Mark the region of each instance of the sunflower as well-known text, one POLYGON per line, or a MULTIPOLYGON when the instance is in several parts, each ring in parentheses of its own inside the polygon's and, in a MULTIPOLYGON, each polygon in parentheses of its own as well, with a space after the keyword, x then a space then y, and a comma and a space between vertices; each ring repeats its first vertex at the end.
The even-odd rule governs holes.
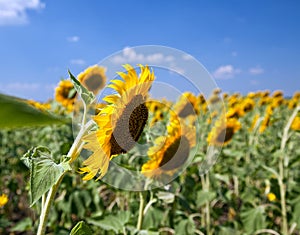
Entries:
POLYGON ((171 102, 168 101, 164 99, 160 101, 155 99, 147 101, 146 105, 150 113, 152 113, 152 117, 151 121, 150 126, 152 126, 157 122, 161 121, 162 120, 166 117, 166 114, 170 112, 170 110, 171 102))
POLYGON ((76 94, 77 94, 74 89, 74 86, 70 80, 61 80, 58 85, 55 89, 55 100, 60 103, 69 110, 71 110, 73 109, 73 105, 76 98, 76 94))
POLYGON ((218 146, 222 146, 228 144, 231 140, 236 132, 241 128, 241 125, 239 121, 235 118, 231 118, 229 119, 225 119, 227 120, 220 119, 216 121, 215 125, 212 129, 207 138, 207 142, 210 144, 218 146))
POLYGON ((272 95, 274 98, 277 97, 283 97, 283 92, 279 90, 275 90, 277 91, 274 91, 272 95))
POLYGON ((27 103, 32 106, 42 111, 45 111, 50 109, 51 108, 51 104, 49 103, 42 103, 32 100, 26 100, 27 103))
POLYGON ((148 119, 148 110, 145 104, 148 93, 154 79, 154 73, 147 67, 140 65, 141 72, 139 78, 133 66, 128 65, 124 65, 124 67, 127 71, 127 73, 122 72, 118 73, 123 80, 112 80, 110 85, 108 87, 113 89, 118 93, 104 97, 103 99, 107 104, 94 118, 94 119, 100 129, 87 135, 84 139, 86 142, 85 148, 93 152, 91 156, 83 162, 84 167, 80 169, 82 174, 86 174, 83 179, 85 180, 89 180, 98 175, 97 180, 104 176, 108 170, 109 162, 113 157, 129 151, 135 145, 142 133, 148 119))
POLYGON ((288 101, 288 107, 289 109, 293 109, 296 108, 299 103, 299 101, 294 97, 288 101))
POLYGON ((250 98, 247 98, 243 100, 242 105, 242 111, 245 113, 252 111, 255 105, 255 104, 254 100, 250 98))
MULTIPOLYGON (((268 109, 267 110, 265 114, 265 116, 259 129, 259 133, 263 133, 268 126, 270 126, 271 122, 271 118, 273 111, 270 109, 272 108, 268 109)), ((271 107, 270 105, 269 107, 271 107)))
POLYGON ((78 75, 78 79, 88 90, 93 92, 95 95, 105 86, 106 82, 106 78, 105 71, 106 73, 106 68, 96 65, 88 67, 85 71, 84 71, 78 75))
POLYGON ((2 194, 0 197, 0 208, 4 206, 8 201, 8 196, 6 194, 2 194))
POLYGON ((176 115, 171 115, 169 127, 168 125, 167 130, 167 136, 163 136, 159 137, 155 140, 155 145, 148 150, 148 155, 150 159, 142 166, 142 174, 148 177, 158 179, 162 179, 163 176, 170 176, 174 174, 188 159, 191 148, 195 146, 196 142, 196 134, 195 127, 191 126, 181 125, 180 120, 176 115))
POLYGON ((189 92, 184 92, 180 97, 178 101, 174 106, 174 111, 179 114, 177 115, 181 118, 184 118, 190 115, 199 114, 200 110, 199 101, 195 95, 189 92))
POLYGON ((291 129, 296 130, 294 131, 299 131, 300 129, 300 117, 295 117, 291 125, 291 129))
POLYGON ((253 131, 257 125, 259 123, 257 123, 260 117, 258 114, 255 114, 255 117, 254 115, 252 123, 249 129, 249 131, 253 131))
POLYGON ((232 108, 231 108, 227 111, 226 116, 226 118, 230 119, 231 118, 237 118, 241 117, 241 113, 242 115, 240 108, 236 107, 232 108))

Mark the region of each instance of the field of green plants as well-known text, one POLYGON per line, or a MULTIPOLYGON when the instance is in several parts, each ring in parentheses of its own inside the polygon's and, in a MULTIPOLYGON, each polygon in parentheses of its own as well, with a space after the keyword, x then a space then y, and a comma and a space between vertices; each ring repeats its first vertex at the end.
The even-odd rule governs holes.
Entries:
POLYGON ((153 99, 148 93, 155 78, 151 68, 141 66, 136 70, 126 64, 126 71, 108 85, 114 92, 95 104, 95 97, 106 84, 105 70, 99 66, 90 67, 75 78, 70 72, 70 79, 61 81, 56 88, 54 97, 45 103, 0 95, 0 178, 0 234, 53 234, 57 235, 74 234, 207 234, 236 235, 269 234, 300 235, 300 92, 296 92, 292 97, 287 97, 280 91, 259 91, 246 94, 232 93, 228 94, 218 89, 212 91, 210 97, 186 92, 175 102, 153 99), (143 190, 122 190, 129 187, 121 172, 119 176, 109 166, 112 161, 131 171, 139 171, 144 183, 143 190), (209 164, 206 159, 210 149, 216 149, 217 155, 209 164), (114 185, 101 181, 114 174, 114 185), (147 188, 147 184, 163 186, 147 188), (74 115, 78 120, 78 125, 74 124, 74 115), (141 147, 135 146, 135 142, 139 143, 141 147))

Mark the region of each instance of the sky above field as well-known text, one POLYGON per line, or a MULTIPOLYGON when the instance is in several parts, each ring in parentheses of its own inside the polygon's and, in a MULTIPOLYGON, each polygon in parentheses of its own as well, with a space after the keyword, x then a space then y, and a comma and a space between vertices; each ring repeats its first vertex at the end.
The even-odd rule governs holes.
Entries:
POLYGON ((54 88, 61 78, 67 78, 68 68, 76 75, 89 66, 97 63, 113 53, 120 51, 122 56, 142 56, 129 47, 145 45, 160 45, 179 49, 191 55, 201 62, 215 80, 218 86, 224 91, 245 93, 252 91, 268 89, 272 91, 279 89, 284 91, 286 95, 291 95, 300 88, 300 1, 262 1, 258 0, 244 1, 133 1, 104 1, 92 0, 86 1, 80 0, 76 1, 66 0, 62 1, 32 0, 0 0, 0 92, 31 99, 43 101, 53 97, 54 88))

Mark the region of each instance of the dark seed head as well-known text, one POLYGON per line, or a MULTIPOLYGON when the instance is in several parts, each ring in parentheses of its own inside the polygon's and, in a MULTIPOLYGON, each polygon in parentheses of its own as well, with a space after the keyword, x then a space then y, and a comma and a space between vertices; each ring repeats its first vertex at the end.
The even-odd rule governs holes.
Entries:
POLYGON ((103 86, 103 78, 101 76, 97 75, 94 75, 90 77, 84 82, 87 88, 91 91, 96 91, 101 87, 103 86))
POLYGON ((118 121, 116 122, 116 126, 113 132, 110 140, 111 148, 111 155, 115 155, 128 152, 129 150, 133 148, 136 143, 141 135, 146 124, 148 119, 148 110, 145 104, 144 105, 144 100, 142 95, 136 95, 126 106, 118 121))
POLYGON ((222 142, 226 142, 232 139, 232 138, 234 134, 234 129, 232 127, 228 127, 223 129, 222 130, 218 135, 217 137, 217 141, 221 143, 222 142))
POLYGON ((159 167, 164 170, 166 170, 166 171, 175 169, 183 165, 186 161, 188 157, 190 152, 190 148, 188 139, 184 136, 180 136, 182 137, 177 138, 167 149, 165 152, 161 162, 160 161, 159 167))

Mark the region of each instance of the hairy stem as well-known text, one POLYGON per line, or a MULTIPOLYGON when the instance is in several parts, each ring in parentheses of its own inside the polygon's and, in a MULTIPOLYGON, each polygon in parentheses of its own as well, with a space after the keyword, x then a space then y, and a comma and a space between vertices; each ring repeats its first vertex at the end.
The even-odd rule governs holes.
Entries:
POLYGON ((283 235, 287 235, 289 234, 288 227, 287 215, 286 202, 286 189, 287 185, 284 183, 285 179, 285 175, 287 175, 288 167, 288 155, 284 153, 285 147, 288 140, 288 135, 290 127, 293 121, 300 109, 300 106, 298 106, 293 113, 289 119, 287 124, 284 129, 283 134, 283 138, 282 136, 280 151, 281 149, 281 155, 279 161, 279 173, 278 182, 280 190, 280 201, 281 207, 282 223, 282 227, 281 231, 283 235))
POLYGON ((139 193, 140 201, 139 208, 139 212, 137 226, 137 228, 136 226, 137 230, 141 230, 143 221, 144 209, 144 205, 145 203, 143 193, 141 190, 139 193))

